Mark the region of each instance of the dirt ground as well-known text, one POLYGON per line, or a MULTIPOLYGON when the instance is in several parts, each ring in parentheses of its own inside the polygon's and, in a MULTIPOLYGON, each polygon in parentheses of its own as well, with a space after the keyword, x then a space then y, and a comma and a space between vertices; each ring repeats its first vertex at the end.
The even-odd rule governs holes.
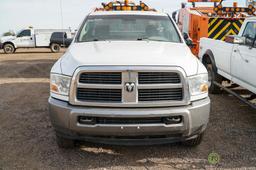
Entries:
POLYGON ((201 145, 195 148, 186 147, 179 144, 153 146, 135 147, 114 146, 84 143, 82 143, 74 149, 68 150, 59 149, 56 144, 54 131, 49 119, 47 101, 49 94, 49 74, 52 64, 63 54, 52 54, 48 49, 38 49, 34 50, 19 50, 16 54, 10 55, 6 55, 0 52, 0 169, 150 169, 154 170, 159 169, 200 169, 231 168, 256 169, 256 111, 247 106, 235 98, 225 93, 218 95, 211 96, 212 102, 212 109, 209 126, 208 126, 205 137, 201 145), (215 165, 211 165, 208 161, 208 155, 211 153, 217 153, 220 157, 219 163, 215 165))

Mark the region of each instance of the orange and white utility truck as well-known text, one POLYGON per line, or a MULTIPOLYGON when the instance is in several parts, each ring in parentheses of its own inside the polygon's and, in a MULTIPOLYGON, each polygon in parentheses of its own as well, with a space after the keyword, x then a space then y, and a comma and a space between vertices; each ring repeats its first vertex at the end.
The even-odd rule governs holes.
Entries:
POLYGON ((192 7, 187 7, 183 4, 181 9, 173 13, 173 18, 175 18, 178 26, 182 33, 191 38, 193 42, 191 49, 194 55, 198 56, 199 50, 199 46, 200 38, 210 38, 216 40, 220 40, 224 41, 226 36, 231 35, 237 35, 239 32, 244 20, 246 17, 255 15, 256 10, 254 5, 255 5, 253 1, 247 3, 248 7, 239 7, 237 3, 235 2, 232 7, 227 7, 223 5, 223 0, 188 0, 189 3, 192 3, 192 7), (207 4, 215 2, 213 6, 209 5, 202 6, 201 3, 207 3, 207 4), (200 2, 200 5, 197 5, 197 2, 200 2))

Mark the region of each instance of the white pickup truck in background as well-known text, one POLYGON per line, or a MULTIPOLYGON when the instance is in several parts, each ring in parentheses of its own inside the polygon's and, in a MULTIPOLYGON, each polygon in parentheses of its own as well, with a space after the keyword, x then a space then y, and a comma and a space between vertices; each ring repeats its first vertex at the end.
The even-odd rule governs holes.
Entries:
POLYGON ((71 31, 68 29, 39 29, 27 28, 29 29, 24 29, 20 31, 17 35, 13 36, 8 36, 0 37, 0 49, 3 49, 6 54, 10 54, 15 53, 16 49, 21 48, 50 48, 51 45, 50 40, 53 32, 64 32, 66 33, 68 37, 66 38, 71 38, 71 31))
POLYGON ((228 36, 225 41, 222 41, 205 38, 202 38, 200 42, 200 51, 199 56, 201 60, 207 68, 209 73, 210 87, 210 93, 218 93, 220 90, 219 86, 215 82, 221 84, 223 80, 228 80, 243 87, 247 89, 256 95, 256 78, 255 74, 256 70, 256 41, 255 43, 256 35, 256 17, 251 17, 246 19, 242 27, 238 36, 228 36))

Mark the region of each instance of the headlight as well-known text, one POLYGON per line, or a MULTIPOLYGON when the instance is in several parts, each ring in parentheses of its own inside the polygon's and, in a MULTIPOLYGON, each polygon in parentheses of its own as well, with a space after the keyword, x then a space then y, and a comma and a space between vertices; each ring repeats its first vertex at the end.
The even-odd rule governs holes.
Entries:
POLYGON ((190 93, 192 100, 200 99, 198 98, 198 97, 203 96, 201 98, 206 96, 207 98, 208 92, 208 74, 199 74, 201 75, 197 75, 195 76, 189 77, 189 85, 190 93), (199 96, 197 97, 195 96, 199 96))
POLYGON ((50 79, 50 88, 51 92, 59 95, 68 96, 70 87, 71 79, 71 77, 66 76, 58 74, 51 74, 50 79))

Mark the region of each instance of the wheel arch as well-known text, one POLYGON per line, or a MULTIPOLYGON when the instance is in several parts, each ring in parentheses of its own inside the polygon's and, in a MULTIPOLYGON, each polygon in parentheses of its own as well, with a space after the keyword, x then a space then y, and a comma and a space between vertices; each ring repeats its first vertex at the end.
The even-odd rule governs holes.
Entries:
POLYGON ((207 64, 211 63, 213 66, 213 67, 217 73, 217 68, 213 52, 211 50, 207 50, 203 56, 202 59, 202 63, 205 64, 209 63, 207 64))
POLYGON ((6 44, 10 44, 16 49, 17 48, 13 42, 9 41, 3 43, 3 48, 6 44))
POLYGON ((61 43, 51 42, 49 46, 49 48, 51 48, 53 44, 61 46, 60 47, 60 49, 62 45, 60 44, 61 43))

